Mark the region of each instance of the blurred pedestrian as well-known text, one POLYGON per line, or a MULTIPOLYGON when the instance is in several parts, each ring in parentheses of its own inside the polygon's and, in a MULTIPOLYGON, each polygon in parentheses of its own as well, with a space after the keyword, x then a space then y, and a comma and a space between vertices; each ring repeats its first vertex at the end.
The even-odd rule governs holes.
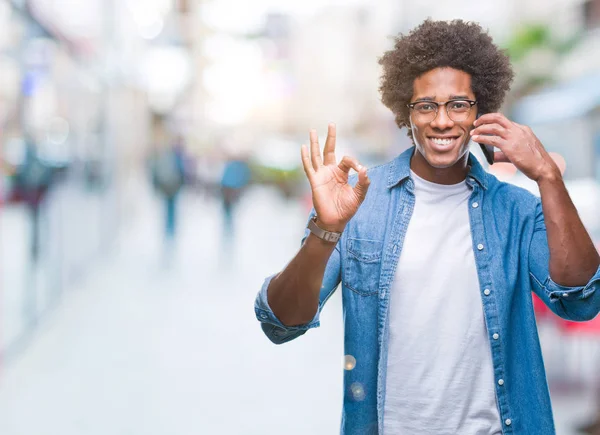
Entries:
POLYGON ((44 200, 52 182, 53 176, 53 169, 39 155, 36 143, 32 136, 26 136, 25 141, 25 158, 23 164, 17 167, 15 174, 15 188, 22 199, 27 206, 29 211, 31 224, 30 255, 33 262, 35 262, 39 259, 40 239, 40 221, 41 210, 44 200))
POLYGON ((154 155, 151 163, 153 184, 161 196, 164 204, 164 227, 165 241, 170 242, 176 238, 177 222, 177 203, 178 195, 185 182, 184 144, 182 137, 177 137, 174 141, 158 149, 154 155))
POLYGON ((231 237, 234 231, 234 210, 244 191, 249 184, 251 179, 250 168, 246 159, 242 157, 231 157, 226 162, 223 169, 223 173, 221 179, 221 194, 224 229, 227 235, 231 237))
POLYGON ((566 190, 559 168, 529 127, 516 124, 498 112, 514 75, 508 58, 478 24, 459 20, 449 22, 428 20, 409 33, 396 38, 394 47, 380 59, 383 71, 380 89, 383 103, 390 108, 399 127, 406 127, 414 146, 386 164, 368 170, 352 157, 335 158, 336 128, 331 124, 322 153, 315 130, 310 132, 310 150, 302 146, 302 163, 311 187, 314 205, 300 250, 282 271, 266 279, 253 307, 264 332, 275 344, 288 342, 319 326, 320 311, 341 282, 344 314, 345 350, 342 431, 345 435, 405 434, 555 434, 554 423, 531 297, 532 289, 556 315, 573 320, 589 320, 600 312, 600 258, 566 190), (488 173, 469 150, 471 141, 501 149, 487 158, 511 163, 539 186, 541 199, 488 173))

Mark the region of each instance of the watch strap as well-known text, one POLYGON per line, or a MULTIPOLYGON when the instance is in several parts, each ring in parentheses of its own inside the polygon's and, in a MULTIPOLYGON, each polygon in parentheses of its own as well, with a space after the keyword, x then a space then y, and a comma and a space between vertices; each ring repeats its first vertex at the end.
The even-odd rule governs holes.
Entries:
POLYGON ((328 231, 323 229, 318 226, 316 222, 317 217, 315 216, 309 220, 307 227, 314 235, 323 240, 327 242, 333 243, 337 243, 343 233, 328 231))

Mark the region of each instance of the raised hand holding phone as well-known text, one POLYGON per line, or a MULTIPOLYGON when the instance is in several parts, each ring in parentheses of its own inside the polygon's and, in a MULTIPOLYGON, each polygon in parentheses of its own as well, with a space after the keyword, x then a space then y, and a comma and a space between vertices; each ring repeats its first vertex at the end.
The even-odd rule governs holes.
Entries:
POLYGON ((560 174, 559 168, 530 128, 508 120, 505 116, 499 113, 484 114, 474 122, 475 128, 470 133, 473 141, 485 145, 497 147, 501 150, 493 155, 496 162, 508 162, 512 163, 529 178, 535 181, 548 174, 560 174))

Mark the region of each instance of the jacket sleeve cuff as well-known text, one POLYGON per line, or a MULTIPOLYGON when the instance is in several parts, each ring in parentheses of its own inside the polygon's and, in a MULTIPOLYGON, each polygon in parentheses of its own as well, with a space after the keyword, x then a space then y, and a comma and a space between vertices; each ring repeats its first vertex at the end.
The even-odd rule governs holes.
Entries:
POLYGON ((309 329, 320 327, 319 314, 318 310, 311 322, 301 325, 287 326, 282 323, 273 312, 268 304, 267 289, 271 281, 276 275, 272 275, 266 279, 255 301, 255 311, 256 317, 262 325, 262 329, 270 340, 276 343, 283 343, 293 339, 303 334, 309 329))
POLYGON ((555 283, 548 275, 548 277, 544 286, 550 300, 553 301, 563 300, 564 301, 585 299, 595 292, 596 290, 600 289, 600 266, 595 274, 585 286, 579 286, 573 287, 565 286, 555 283))

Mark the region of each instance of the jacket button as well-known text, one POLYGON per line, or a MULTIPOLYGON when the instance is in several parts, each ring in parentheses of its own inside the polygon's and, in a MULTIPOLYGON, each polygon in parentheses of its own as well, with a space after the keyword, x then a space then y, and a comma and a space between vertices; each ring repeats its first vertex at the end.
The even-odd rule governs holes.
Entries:
POLYGON ((512 422, 511 419, 506 419, 505 422, 506 425, 509 426, 513 423, 512 422))
POLYGON ((478 244, 477 248, 480 252, 481 251, 484 249, 484 245, 482 244, 478 244))
POLYGON ((473 208, 477 208, 479 206, 478 202, 474 202, 472 205, 473 208))
POLYGON ((493 338, 494 340, 498 340, 499 338, 499 334, 495 333, 494 335, 493 333, 493 338))
POLYGON ((562 296, 564 298, 566 298, 570 295, 567 293, 563 293, 562 296))
POLYGON ((492 292, 488 289, 486 289, 485 288, 484 293, 485 296, 489 296, 491 293, 492 292))
POLYGON ((502 386, 504 385, 504 381, 505 380, 501 379, 498 381, 498 385, 502 386))

